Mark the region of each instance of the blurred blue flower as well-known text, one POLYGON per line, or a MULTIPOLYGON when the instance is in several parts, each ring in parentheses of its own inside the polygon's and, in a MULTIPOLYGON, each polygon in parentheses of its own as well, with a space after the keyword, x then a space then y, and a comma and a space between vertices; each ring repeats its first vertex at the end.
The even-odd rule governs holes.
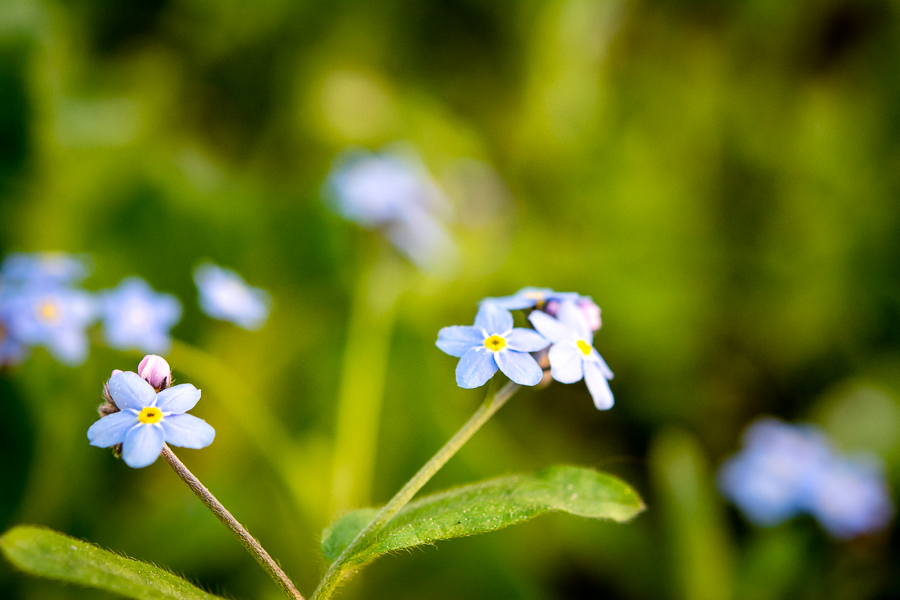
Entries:
POLYGON ((210 263, 203 263, 194 270, 194 279, 199 291, 199 304, 204 313, 213 318, 230 322, 248 330, 257 330, 264 325, 268 317, 271 305, 271 296, 264 290, 250 286, 234 271, 222 268, 210 263))
POLYGON ((36 252, 34 253, 11 253, 5 256, 0 268, 0 281, 11 285, 34 284, 52 284, 65 285, 81 281, 86 277, 89 271, 85 260, 79 256, 58 252, 36 252))
POLYGON ((773 419, 762 419, 750 425, 744 433, 742 450, 723 464, 718 477, 720 490, 753 522, 762 526, 773 526, 800 514, 812 514, 833 537, 848 538, 880 530, 891 520, 894 510, 884 475, 874 461, 842 456, 833 447, 823 432, 811 425, 792 425, 773 419))
POLYGON ((556 318, 537 310, 530 313, 528 318, 537 330, 552 343, 548 355, 553 379, 562 383, 574 383, 584 379, 596 407, 600 410, 607 410, 613 406, 615 401, 607 380, 613 379, 613 374, 599 353, 592 346, 594 333, 581 310, 572 299, 560 301, 556 318))
POLYGON ((817 487, 810 511, 833 537, 846 539, 881 530, 891 521, 894 513, 894 507, 883 468, 877 460, 862 457, 852 458, 840 458, 835 459, 823 473, 817 487))
POLYGON ((199 449, 211 444, 215 436, 215 430, 203 420, 185 413, 193 408, 200 399, 201 392, 190 384, 182 384, 157 392, 135 372, 119 372, 112 375, 107 385, 108 392, 119 410, 101 418, 89 428, 87 435, 91 445, 103 448, 122 444, 122 457, 126 464, 133 468, 141 468, 152 464, 160 454, 165 443, 180 447, 199 449))
POLYGON ((25 286, 10 293, 5 305, 9 330, 13 338, 27 345, 46 347, 51 354, 62 363, 72 366, 82 364, 88 355, 89 345, 85 329, 95 320, 96 308, 94 298, 86 291, 47 284, 34 284, 25 286))
POLYGON ((182 311, 180 302, 173 295, 156 292, 140 277, 130 277, 122 280, 116 288, 100 292, 99 300, 100 310, 104 324, 104 335, 107 342, 111 347, 122 350, 134 349, 152 353, 165 353, 171 348, 170 329, 180 320, 182 311))
POLYGON ((833 458, 833 450, 824 434, 810 426, 794 426, 772 419, 763 419, 753 424, 743 433, 743 450, 724 464, 719 472, 719 483, 724 495, 733 501, 751 521, 759 525, 768 526, 780 523, 807 510, 815 494, 817 484, 833 458))
POLYGON ((346 219, 368 229, 380 229, 393 245, 421 269, 432 271, 450 266, 455 262, 457 251, 454 242, 442 223, 450 217, 451 211, 443 194, 420 162, 413 156, 387 151, 377 154, 353 150, 338 157, 325 183, 325 195, 331 200, 337 213, 346 219))
POLYGON ((540 382, 543 372, 536 360, 528 353, 541 350, 549 345, 549 341, 532 329, 513 328, 513 318, 510 312, 491 303, 482 303, 476 316, 474 326, 450 326, 440 330, 436 344, 439 349, 452 356, 461 358, 456 369, 456 381, 460 387, 469 389, 479 387, 489 380, 499 368, 509 379, 521 385, 533 386, 540 382))
POLYGON ((579 294, 572 292, 557 292, 549 288, 528 287, 524 287, 512 295, 501 297, 489 297, 482 300, 481 303, 492 303, 502 308, 509 310, 517 310, 536 307, 543 308, 545 304, 551 301, 561 302, 567 300, 576 301, 580 298, 579 294))

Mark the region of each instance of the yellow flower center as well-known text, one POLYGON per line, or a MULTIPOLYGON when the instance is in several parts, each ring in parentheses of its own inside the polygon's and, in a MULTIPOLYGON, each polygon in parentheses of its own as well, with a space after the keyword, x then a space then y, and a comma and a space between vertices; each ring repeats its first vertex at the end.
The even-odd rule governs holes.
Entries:
POLYGON ((162 412, 158 408, 154 407, 144 407, 138 416, 139 421, 146 424, 151 424, 156 423, 161 420, 162 416, 162 412))
POLYGON ((56 304, 51 300, 46 300, 39 305, 37 311, 39 318, 47 322, 54 322, 58 320, 60 311, 56 304))
POLYGON ((590 355, 592 348, 585 340, 578 340, 577 345, 584 355, 590 355))
POLYGON ((527 298, 538 301, 542 301, 544 298, 544 296, 542 292, 528 292, 523 295, 527 298))
POLYGON ((484 340, 484 346, 493 351, 498 351, 506 346, 506 342, 504 338, 500 336, 496 335, 492 335, 484 340))

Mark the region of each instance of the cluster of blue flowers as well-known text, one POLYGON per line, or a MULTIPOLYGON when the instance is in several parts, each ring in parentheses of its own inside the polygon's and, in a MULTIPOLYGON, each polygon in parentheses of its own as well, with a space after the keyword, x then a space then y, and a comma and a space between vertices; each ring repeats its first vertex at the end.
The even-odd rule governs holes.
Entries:
POLYGON ((91 445, 104 448, 114 447, 127 465, 133 468, 143 468, 155 462, 166 443, 179 447, 199 449, 211 444, 215 436, 215 429, 203 420, 186 413, 196 405, 202 393, 191 384, 182 384, 171 387, 172 377, 168 363, 157 355, 148 355, 140 362, 137 373, 115 370, 104 388, 105 404, 100 407, 101 418, 89 428, 87 435, 91 445))
POLYGON ((452 215, 452 210, 444 195, 418 159, 411 151, 403 152, 389 150, 376 154, 360 150, 345 152, 337 158, 325 183, 324 194, 339 215, 365 228, 380 230, 395 247, 421 269, 434 272, 455 260, 456 246, 444 225, 452 215))
POLYGON ((521 385, 534 386, 544 379, 544 367, 549 365, 551 379, 567 384, 585 380, 596 407, 605 411, 613 406, 614 400, 608 382, 614 375, 593 345, 593 335, 601 327, 600 310, 591 298, 568 292, 559 293, 547 288, 526 287, 511 296, 482 299, 473 326, 450 326, 440 330, 436 344, 444 352, 460 359, 456 371, 457 385, 469 389, 483 386, 499 369, 511 380, 521 385), (513 327, 512 310, 525 310, 534 329, 513 327))
POLYGON ((792 425, 773 419, 762 419, 750 425, 743 435, 744 448, 721 467, 719 482, 724 495, 733 501, 752 522, 762 526, 775 525, 799 514, 809 514, 815 517, 831 536, 846 539, 880 530, 890 522, 895 510, 885 476, 877 460, 870 456, 846 456, 836 450, 822 431, 812 425, 792 425))
MULTIPOLYGON (((27 357, 30 346, 45 347, 54 358, 65 365, 76 366, 86 361, 89 350, 88 328, 97 321, 102 322, 104 341, 115 349, 160 353, 168 352, 172 343, 170 331, 182 318, 181 302, 172 295, 154 291, 142 278, 126 277, 117 287, 93 293, 82 288, 81 284, 89 272, 86 259, 78 256, 60 253, 13 253, 6 256, 0 265, 0 366, 19 364, 27 357)), ((234 272, 207 263, 197 268, 195 278, 199 291, 201 308, 211 317, 232 322, 247 329, 259 329, 268 317, 271 302, 267 292, 249 286, 234 272)))

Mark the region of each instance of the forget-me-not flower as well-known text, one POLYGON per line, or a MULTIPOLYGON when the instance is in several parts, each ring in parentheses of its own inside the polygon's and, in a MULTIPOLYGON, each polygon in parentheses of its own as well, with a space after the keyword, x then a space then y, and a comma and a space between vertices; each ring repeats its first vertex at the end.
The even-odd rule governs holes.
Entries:
POLYGON ((122 457, 126 464, 133 468, 141 468, 152 464, 160 454, 165 443, 180 447, 199 449, 211 444, 215 436, 215 430, 203 420, 185 413, 194 407, 202 393, 191 384, 181 384, 158 392, 135 372, 119 372, 113 374, 107 385, 108 392, 119 411, 102 417, 89 428, 87 435, 91 445, 104 448, 122 444, 122 457))
POLYGON ((596 407, 602 411, 613 407, 614 399, 607 380, 613 379, 613 374, 599 353, 592 346, 594 333, 581 311, 572 299, 561 301, 555 318, 544 312, 536 310, 530 313, 528 318, 537 330, 552 343, 548 355, 553 379, 562 383, 574 383, 584 379, 596 407))
POLYGON ((53 285, 35 284, 23 287, 10 294, 5 307, 8 317, 7 324, 12 336, 21 343, 37 346, 44 346, 60 362, 73 366, 83 363, 88 354, 89 346, 86 329, 95 319, 96 309, 94 298, 88 293, 82 290, 53 285))
POLYGON ((168 351, 171 346, 170 329, 180 320, 182 312, 181 305, 177 298, 169 294, 155 292, 144 280, 138 277, 130 277, 121 281, 117 288, 100 292, 99 303, 104 326, 104 335, 107 342, 111 347, 122 350, 133 349, 155 353, 168 351))
POLYGON ((419 161, 413 156, 387 151, 377 154, 354 150, 338 157, 325 183, 325 195, 331 199, 335 209, 342 217, 368 229, 380 229, 393 245, 421 269, 434 270, 450 265, 455 261, 457 252, 455 245, 443 223, 452 214, 444 195, 419 161))
POLYGON ((15 285, 32 284, 51 284, 66 285, 80 281, 86 277, 89 271, 85 260, 78 256, 60 252, 46 252, 20 253, 16 252, 6 255, 0 266, 0 281, 15 285))
POLYGON ((250 286, 234 271, 217 266, 211 263, 203 263, 194 270, 194 279, 198 289, 200 306, 204 313, 213 318, 230 322, 248 330, 258 330, 264 325, 268 317, 271 305, 271 297, 265 290, 250 286))
POLYGON ((543 350, 550 342, 535 330, 513 327, 513 317, 509 311, 490 303, 482 303, 476 316, 474 326, 451 326, 440 329, 436 346, 449 355, 460 358, 456 371, 456 381, 460 387, 469 389, 479 387, 488 381, 499 369, 511 380, 521 385, 533 386, 540 382, 543 372, 537 362, 529 353, 543 350))
POLYGON ((792 425, 773 419, 762 419, 752 424, 744 433, 742 450, 723 464, 718 476, 720 489, 752 522, 762 526, 773 526, 799 514, 811 514, 833 537, 845 539, 876 531, 884 527, 893 516, 894 508, 883 472, 874 460, 841 455, 832 445, 822 431, 811 425, 792 425))
POLYGON ((514 294, 502 297, 489 297, 482 300, 481 303, 491 303, 508 310, 518 310, 530 308, 543 308, 545 304, 552 301, 561 302, 566 300, 577 301, 579 298, 579 294, 572 292, 557 292, 549 288, 541 288, 528 286, 521 289, 514 294))

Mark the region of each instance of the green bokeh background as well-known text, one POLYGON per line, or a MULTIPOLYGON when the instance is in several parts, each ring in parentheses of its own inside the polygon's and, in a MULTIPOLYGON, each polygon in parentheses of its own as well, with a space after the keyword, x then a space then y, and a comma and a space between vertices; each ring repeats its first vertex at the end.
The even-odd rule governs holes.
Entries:
MULTIPOLYGON (((834 542, 807 517, 767 530, 751 526, 715 493, 714 469, 739 447, 740 430, 760 414, 822 424, 843 450, 874 450, 885 460, 894 489, 900 478, 900 5, 896 1, 634 0, 372 2, 157 0, 0 0, 0 252, 52 250, 89 253, 95 268, 85 287, 102 290, 135 273, 182 300, 186 314, 173 333, 183 342, 171 356, 176 377, 205 389, 195 413, 217 427, 211 448, 178 453, 309 594, 325 567, 315 545, 331 517, 332 450, 350 313, 373 256, 391 256, 383 241, 328 212, 320 188, 335 156, 349 145, 376 149, 399 142, 417 151, 455 205, 461 269, 447 277, 425 276, 401 262, 403 286, 394 313, 371 501, 384 502, 475 409, 482 393, 455 387, 452 360, 432 345, 440 326, 471 323, 478 299, 535 284, 593 295, 605 318, 595 343, 614 371, 615 409, 597 412, 583 384, 522 392, 428 485, 428 490, 563 463, 590 465, 623 477, 642 493, 650 509, 628 526, 553 516, 505 531, 381 559, 341 590, 345 598, 886 599, 900 597, 900 544, 896 528, 852 542, 834 542), (269 324, 253 334, 201 315, 190 273, 204 259, 228 266, 274 295, 269 324)), ((161 461, 138 472, 87 444, 85 435, 110 369, 134 369, 140 356, 104 348, 98 329, 87 365, 67 369, 38 349, 24 366, 0 373, 0 527, 35 522, 172 569, 216 593, 236 598, 277 599, 280 591, 161 461)), ((105 598, 109 595, 26 577, 1 564, 0 597, 15 600, 105 598)))

